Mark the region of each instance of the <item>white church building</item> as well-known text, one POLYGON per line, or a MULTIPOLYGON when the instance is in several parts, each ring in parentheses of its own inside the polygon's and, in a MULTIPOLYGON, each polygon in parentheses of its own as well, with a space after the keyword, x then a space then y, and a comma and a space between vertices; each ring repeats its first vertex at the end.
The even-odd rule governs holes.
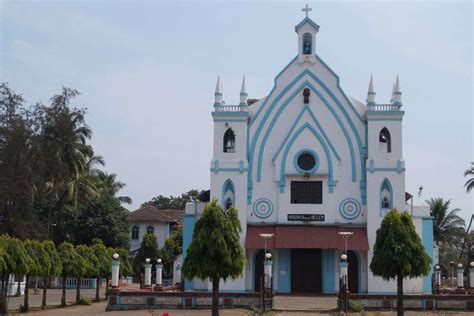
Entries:
MULTIPOLYGON (((429 256, 435 261, 436 252, 433 243, 433 224, 427 207, 412 207, 411 194, 405 193, 405 162, 403 156, 402 129, 404 109, 398 76, 395 82, 390 100, 379 104, 371 77, 365 103, 347 96, 340 85, 339 77, 317 53, 319 25, 308 17, 309 8, 305 7, 306 17, 295 26, 297 56, 275 76, 273 89, 261 100, 248 100, 245 79, 242 84, 239 105, 226 105, 218 78, 212 114, 214 128, 213 155, 210 165, 211 198, 216 198, 226 207, 233 205, 239 210, 239 218, 242 226, 241 243, 245 250, 247 262, 242 277, 221 284, 221 291, 239 292, 259 290, 263 271, 264 247, 273 255, 273 289, 279 293, 334 293, 338 291, 339 264, 345 245, 340 232, 352 232, 347 241, 349 291, 353 293, 383 294, 396 292, 396 283, 385 281, 373 275, 369 268, 372 257, 376 233, 386 212, 390 209, 406 210, 411 213, 415 226, 429 256), (273 234, 265 241, 260 234, 273 234)), ((189 203, 186 207, 184 219, 183 256, 191 242, 194 225, 205 205, 189 203)), ((406 293, 431 293, 431 274, 426 277, 406 280, 404 287, 406 293)), ((211 284, 206 280, 185 280, 185 290, 211 290, 211 284)))

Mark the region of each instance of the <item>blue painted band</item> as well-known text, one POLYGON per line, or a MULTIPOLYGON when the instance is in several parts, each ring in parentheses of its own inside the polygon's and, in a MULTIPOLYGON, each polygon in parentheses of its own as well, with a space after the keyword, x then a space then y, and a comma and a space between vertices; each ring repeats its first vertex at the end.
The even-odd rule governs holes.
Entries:
MULTIPOLYGON (((347 143, 349 147, 349 151, 351 156, 352 172, 352 180, 356 182, 356 172, 354 150, 350 136, 341 119, 335 110, 329 102, 318 89, 307 80, 306 80, 293 92, 277 111, 267 129, 263 137, 259 151, 257 169, 257 181, 261 181, 261 178, 263 155, 266 143, 274 126, 282 113, 290 102, 301 92, 303 88, 308 87, 314 92, 325 105, 335 118, 344 134, 347 143)), ((266 120, 269 116, 269 114, 283 96, 294 84, 297 81, 306 75, 318 80, 310 71, 305 70, 291 83, 284 89, 271 105, 263 119, 266 120)), ((257 137, 255 137, 250 155, 252 162, 257 137)), ((360 151, 360 159, 363 160, 361 149, 360 151)), ((317 117, 311 112, 313 120, 317 117)), ((260 131, 262 124, 261 124, 256 133, 260 131)), ((321 125, 317 124, 319 128, 323 131, 321 125)))
POLYGON ((221 117, 222 116, 241 116, 248 117, 249 115, 250 114, 246 111, 215 111, 211 112, 211 114, 213 117, 217 116, 221 117))
POLYGON ((367 121, 402 121, 402 118, 394 118, 390 117, 384 118, 379 118, 369 117, 368 116, 367 121))
POLYGON ((216 173, 216 174, 220 172, 237 172, 241 173, 249 171, 248 170, 248 168, 210 168, 210 171, 216 173))
POLYGON ((249 121, 246 119, 231 119, 233 118, 227 119, 221 119, 215 118, 214 117, 213 122, 243 122, 247 123, 249 121))
POLYGON ((273 212, 273 206, 272 202, 268 199, 264 198, 259 198, 261 199, 256 200, 253 206, 253 210, 256 216, 260 218, 266 218, 270 216, 273 212))

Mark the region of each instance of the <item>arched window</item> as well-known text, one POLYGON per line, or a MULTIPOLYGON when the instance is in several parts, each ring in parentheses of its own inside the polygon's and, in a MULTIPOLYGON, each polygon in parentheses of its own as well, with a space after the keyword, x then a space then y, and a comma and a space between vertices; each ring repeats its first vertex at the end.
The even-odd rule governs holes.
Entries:
POLYGON ((147 227, 147 233, 154 233, 154 227, 150 225, 150 226, 147 227))
POLYGON ((132 229, 131 235, 132 240, 138 240, 139 236, 139 227, 137 226, 133 226, 132 229))
POLYGON ((385 212, 393 207, 393 194, 392 187, 388 179, 385 178, 382 183, 380 190, 380 205, 381 211, 382 209, 381 215, 384 215, 385 212))
POLYGON ((231 128, 230 128, 225 132, 223 142, 223 151, 226 153, 234 153, 235 151, 235 135, 231 128))
POLYGON ((307 33, 303 34, 303 44, 302 42, 303 47, 302 48, 303 54, 308 55, 310 55, 312 52, 312 37, 310 33, 307 33))
POLYGON ((391 151, 391 138, 389 130, 385 127, 380 131, 379 138, 380 151, 390 153, 391 151))
POLYGON ((230 179, 227 179, 224 184, 223 186, 222 193, 222 200, 221 202, 223 206, 224 206, 226 210, 230 208, 235 202, 235 189, 233 183, 230 179))

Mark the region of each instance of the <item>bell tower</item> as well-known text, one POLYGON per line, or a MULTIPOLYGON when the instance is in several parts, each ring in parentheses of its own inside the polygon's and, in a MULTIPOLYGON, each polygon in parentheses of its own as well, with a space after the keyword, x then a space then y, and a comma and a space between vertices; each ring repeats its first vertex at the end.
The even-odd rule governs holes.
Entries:
MULTIPOLYGON (((399 79, 397 77, 393 87, 390 103, 384 104, 378 104, 375 99, 376 95, 373 84, 373 80, 371 76, 367 97, 367 109, 366 113, 367 125, 368 158, 366 163, 367 181, 367 232, 369 245, 368 262, 371 262, 373 254, 373 247, 375 243, 376 231, 380 226, 386 212, 393 208, 402 211, 406 210, 405 193, 405 165, 402 148, 402 120, 405 112, 401 110, 402 103, 399 79)), ((384 291, 389 288, 389 284, 378 277, 374 277, 370 272, 368 280, 368 292, 384 291)))
POLYGON ((319 31, 319 25, 309 18, 308 13, 313 10, 307 5, 302 10, 305 14, 305 18, 297 25, 295 27, 295 31, 298 36, 298 64, 308 63, 313 64, 316 62, 316 36, 319 31))

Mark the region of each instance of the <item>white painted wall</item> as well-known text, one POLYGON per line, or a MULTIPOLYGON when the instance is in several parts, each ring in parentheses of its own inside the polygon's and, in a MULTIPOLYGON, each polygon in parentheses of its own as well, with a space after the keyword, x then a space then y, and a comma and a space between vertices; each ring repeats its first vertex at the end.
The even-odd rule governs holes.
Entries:
POLYGON ((132 222, 130 225, 130 237, 132 236, 131 231, 132 233, 132 227, 137 226, 139 227, 139 238, 135 240, 131 239, 130 242, 130 252, 140 248, 140 245, 143 239, 143 238, 147 231, 147 227, 150 226, 154 227, 154 233, 157 238, 158 244, 160 248, 164 246, 166 240, 169 236, 169 223, 153 222, 154 223, 146 222, 132 222))

